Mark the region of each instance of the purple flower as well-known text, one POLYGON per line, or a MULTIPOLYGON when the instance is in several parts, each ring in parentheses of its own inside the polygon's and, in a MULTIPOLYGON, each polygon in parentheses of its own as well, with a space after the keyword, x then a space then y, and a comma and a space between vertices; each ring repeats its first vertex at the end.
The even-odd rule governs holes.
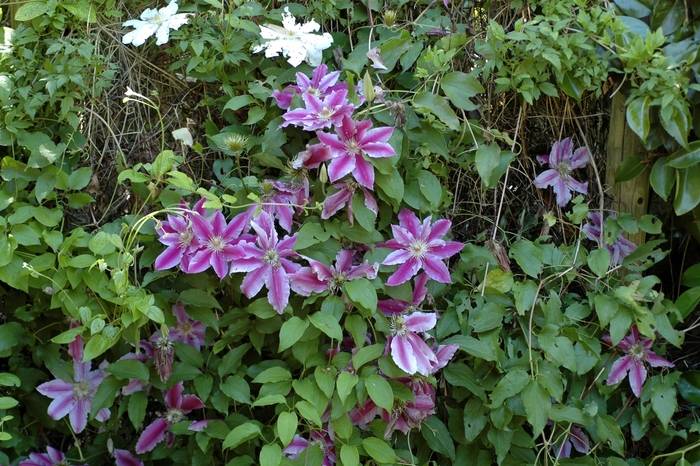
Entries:
POLYGON ((169 430, 170 426, 178 422, 186 419, 185 415, 196 409, 204 408, 204 405, 198 397, 194 395, 182 395, 184 388, 183 382, 180 382, 165 393, 164 399, 167 409, 165 416, 156 420, 144 429, 137 442, 135 450, 138 455, 152 450, 155 446, 166 438, 166 433, 172 436, 169 430))
MULTIPOLYGON (((179 302, 172 307, 172 314, 176 317, 177 327, 169 327, 169 337, 171 341, 175 341, 192 346, 199 351, 205 342, 205 337, 206 327, 202 322, 191 319, 185 311, 184 302, 179 302)), ((161 337, 159 330, 151 338, 152 341, 158 341, 161 337)))
POLYGON ((370 191, 352 179, 345 181, 338 182, 332 186, 339 190, 326 198, 323 204, 322 215, 323 220, 331 217, 347 204, 347 213, 350 224, 354 225, 354 215, 352 209, 352 199, 359 188, 364 195, 364 203, 365 207, 376 215, 378 214, 378 206, 376 200, 370 191))
POLYGON ((136 458, 132 453, 127 450, 119 449, 115 449, 114 454, 116 466, 144 466, 143 462, 136 458))
POLYGON ((293 98, 295 94, 310 94, 322 99, 331 92, 343 88, 347 89, 346 84, 336 85, 340 72, 336 71, 328 73, 328 68, 324 63, 314 69, 311 80, 301 72, 296 73, 297 81, 297 86, 289 86, 283 91, 276 90, 272 93, 272 97, 276 100, 278 106, 285 110, 289 109, 293 98))
POLYGON ((587 183, 582 183, 572 178, 570 173, 575 169, 580 168, 586 165, 589 160, 589 154, 587 149, 583 147, 573 151, 573 144, 570 138, 567 138, 562 141, 554 143, 551 152, 549 156, 538 156, 538 160, 541 164, 548 163, 551 168, 543 172, 534 180, 534 184, 537 188, 542 189, 552 186, 557 199, 557 204, 563 207, 572 199, 572 190, 587 195, 587 183))
POLYGON ((460 345, 454 344, 449 344, 447 345, 438 345, 434 352, 435 352, 436 362, 432 364, 431 370, 431 374, 435 374, 439 370, 445 367, 453 357, 460 345))
POLYGON ((351 172, 358 183, 368 189, 373 189, 374 183, 374 167, 364 156, 375 158, 392 157, 396 152, 387 142, 391 136, 394 128, 386 127, 371 129, 372 123, 368 120, 358 122, 345 115, 342 121, 342 125, 336 127, 337 136, 319 131, 317 135, 320 141, 330 147, 333 159, 328 168, 328 173, 331 181, 334 182, 351 172))
POLYGON ((54 448, 47 446, 47 453, 30 453, 29 458, 18 463, 18 466, 53 466, 68 465, 68 463, 65 454, 54 448))
POLYGON ((583 454, 587 454, 590 449, 590 440, 586 434, 578 424, 572 424, 569 431, 562 434, 563 438, 562 440, 551 447, 556 453, 556 459, 569 458, 573 449, 583 454))
POLYGON ((180 267, 185 273, 189 273, 189 264, 192 254, 199 248, 199 242, 192 229, 191 220, 192 216, 198 215, 205 216, 205 211, 203 207, 205 199, 201 199, 191 211, 184 201, 180 202, 179 209, 183 212, 183 216, 175 216, 168 214, 168 220, 164 222, 156 221, 156 230, 159 235, 158 241, 167 246, 166 250, 157 257, 154 266, 156 270, 165 270, 180 265, 180 267))
POLYGON ((304 205, 307 197, 306 188, 303 184, 288 182, 282 182, 270 180, 266 180, 260 184, 262 192, 260 198, 260 202, 253 205, 248 209, 247 213, 249 221, 252 220, 256 213, 261 209, 276 218, 283 229, 288 232, 292 231, 293 216, 296 209, 304 205))
POLYGON ((389 322, 391 329, 391 334, 387 339, 386 345, 396 365, 404 371, 411 375, 418 373, 427 376, 433 373, 433 366, 439 363, 433 351, 417 333, 427 331, 433 328, 437 321, 437 315, 433 313, 415 312, 410 315, 394 315, 389 317, 389 322))
POLYGON ((315 131, 319 129, 331 127, 333 125, 339 125, 344 117, 348 117, 354 112, 354 107, 347 99, 347 90, 343 89, 333 92, 322 99, 314 95, 306 93, 302 94, 302 98, 306 104, 305 108, 299 108, 289 111, 282 116, 285 121, 279 127, 285 127, 291 124, 302 127, 307 131, 315 131))
POLYGON ((382 418, 387 422, 387 426, 385 430, 384 437, 387 439, 391 438, 393 431, 398 430, 407 435, 411 428, 416 428, 420 429, 422 421, 428 418, 435 413, 435 389, 427 380, 419 378, 406 378, 397 380, 410 388, 414 396, 414 400, 403 401, 395 399, 391 413, 384 410, 380 413, 382 418))
MULTIPOLYGON (((630 334, 623 338, 616 347, 620 349, 625 354, 612 364, 606 383, 609 386, 619 384, 629 373, 629 382, 635 396, 641 397, 643 386, 647 376, 646 364, 652 367, 674 367, 674 364, 663 358, 651 351, 652 339, 640 339, 637 327, 633 326, 630 334)), ((611 336, 607 334, 601 338, 606 343, 612 346, 611 336)))
POLYGON ((261 289, 264 284, 269 291, 268 300, 275 310, 281 315, 288 303, 290 294, 290 282, 289 275, 297 271, 301 266, 290 261, 287 257, 297 256, 293 249, 297 236, 296 232, 292 237, 286 236, 280 241, 276 232, 273 218, 264 211, 257 219, 251 222, 253 228, 257 234, 257 245, 247 242, 240 244, 244 255, 231 264, 230 272, 248 272, 241 285, 241 291, 249 298, 255 296, 261 289))
POLYGON ((451 283, 450 274, 443 260, 459 252, 465 246, 461 243, 452 241, 446 241, 442 239, 451 226, 451 222, 445 219, 439 220, 432 225, 430 215, 421 223, 415 214, 407 209, 403 209, 399 214, 400 226, 392 225, 394 238, 378 246, 387 247, 396 250, 385 258, 382 265, 393 265, 400 264, 398 268, 389 278, 386 283, 389 286, 397 286, 407 281, 421 269, 424 269, 428 276, 434 280, 444 283, 451 283))
POLYGON ((420 306, 427 296, 428 291, 426 284, 429 277, 424 273, 417 275, 415 280, 415 284, 412 296, 412 299, 410 303, 402 300, 379 300, 376 307, 385 315, 388 317, 403 314, 410 314, 420 309, 420 306))
MULTIPOLYGON (((69 353, 73 358, 74 382, 67 382, 60 379, 56 379, 39 385, 36 390, 41 394, 53 399, 48 408, 48 414, 52 419, 57 420, 69 415, 70 423, 75 433, 81 433, 86 427, 93 397, 100 383, 105 379, 106 375, 103 369, 108 365, 107 361, 103 361, 98 370, 91 371, 91 361, 83 362, 83 337, 79 334, 74 341, 69 344, 69 353)), ((104 407, 96 414, 96 419, 103 422, 109 419, 111 412, 104 407)))
POLYGON ((334 443, 328 432, 324 430, 322 433, 314 431, 310 432, 310 441, 298 435, 295 435, 291 442, 283 451, 283 455, 293 460, 296 460, 302 452, 310 446, 315 445, 319 446, 323 452, 324 456, 322 466, 331 466, 337 463, 337 458, 335 452, 334 443))
POLYGON ((189 264, 188 273, 197 273, 205 271, 211 266, 221 281, 227 275, 230 261, 241 257, 241 252, 238 244, 242 241, 241 236, 247 223, 247 217, 245 213, 239 214, 228 225, 221 211, 216 211, 211 218, 206 218, 200 215, 191 216, 192 228, 200 245, 199 249, 194 254, 189 264))
POLYGON ((362 278, 375 279, 379 264, 371 265, 366 261, 360 265, 352 266, 354 251, 350 250, 340 250, 337 255, 335 266, 329 267, 318 261, 306 258, 311 267, 303 267, 290 276, 291 288, 296 292, 305 296, 309 296, 313 293, 321 293, 327 290, 332 294, 336 294, 341 291, 345 283, 357 278, 362 278))
POLYGON ((606 238, 602 235, 602 225, 600 211, 589 211, 588 218, 593 223, 587 223, 582 227, 582 231, 586 234, 587 238, 605 246, 611 252, 611 263, 617 265, 621 264, 625 257, 632 253, 637 247, 634 243, 623 236, 621 232, 611 245, 606 238))

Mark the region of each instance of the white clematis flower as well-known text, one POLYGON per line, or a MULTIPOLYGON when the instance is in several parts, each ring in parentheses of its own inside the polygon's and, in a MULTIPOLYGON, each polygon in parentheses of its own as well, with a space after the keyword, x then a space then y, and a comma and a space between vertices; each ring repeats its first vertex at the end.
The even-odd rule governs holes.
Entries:
POLYGON ((320 30, 320 25, 313 20, 307 23, 297 25, 295 17, 285 8, 282 21, 283 27, 267 24, 260 27, 260 34, 263 39, 267 39, 270 41, 252 48, 255 54, 265 49, 265 56, 269 58, 277 56, 281 53, 293 67, 297 67, 304 60, 311 66, 321 65, 322 51, 332 46, 333 38, 328 32, 321 35, 311 33, 320 30))
POLYGON ((183 13, 177 14, 178 7, 177 0, 172 0, 167 6, 159 10, 147 8, 141 15, 141 20, 129 20, 123 23, 123 27, 133 26, 135 29, 125 34, 121 41, 125 44, 132 44, 135 46, 139 46, 145 43, 146 39, 155 34, 157 39, 155 44, 162 45, 169 41, 169 29, 178 29, 188 22, 191 13, 183 13))

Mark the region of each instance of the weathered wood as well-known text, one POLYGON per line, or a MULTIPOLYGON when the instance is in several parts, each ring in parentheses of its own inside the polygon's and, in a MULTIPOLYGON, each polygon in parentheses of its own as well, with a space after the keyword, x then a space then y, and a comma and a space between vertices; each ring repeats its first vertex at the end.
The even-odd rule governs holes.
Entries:
MULTIPOLYGON (((608 140, 605 183, 606 195, 606 207, 618 212, 628 212, 637 218, 647 213, 649 201, 649 173, 648 169, 632 180, 621 183, 615 183, 615 169, 625 158, 647 153, 646 149, 637 136, 629 127, 626 122, 625 96, 618 92, 612 99, 608 140)), ((638 245, 644 244, 646 234, 640 230, 637 234, 625 234, 629 239, 638 245)))

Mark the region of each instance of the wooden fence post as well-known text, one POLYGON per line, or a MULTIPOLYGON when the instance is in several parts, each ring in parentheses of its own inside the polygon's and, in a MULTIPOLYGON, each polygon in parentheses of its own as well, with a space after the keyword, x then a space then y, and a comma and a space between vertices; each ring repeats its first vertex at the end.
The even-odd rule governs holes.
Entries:
MULTIPOLYGON (((621 183, 615 183, 615 169, 626 158, 647 152, 639 138, 629 127, 626 122, 625 96, 619 91, 612 99, 608 137, 605 184, 606 188, 606 206, 617 212, 628 212, 637 218, 648 213, 649 197, 649 171, 647 170, 632 180, 621 183)), ((644 244, 646 234, 640 230, 637 234, 625 234, 629 239, 638 245, 644 244)))

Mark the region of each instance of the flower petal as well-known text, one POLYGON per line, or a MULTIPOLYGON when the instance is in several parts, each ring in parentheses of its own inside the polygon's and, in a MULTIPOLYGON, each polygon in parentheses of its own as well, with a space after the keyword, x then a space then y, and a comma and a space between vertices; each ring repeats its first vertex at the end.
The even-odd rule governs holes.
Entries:
POLYGON ((164 440, 165 434, 169 429, 169 425, 165 419, 160 418, 155 421, 145 428, 138 440, 135 448, 136 454, 141 454, 153 450, 157 444, 164 440))

